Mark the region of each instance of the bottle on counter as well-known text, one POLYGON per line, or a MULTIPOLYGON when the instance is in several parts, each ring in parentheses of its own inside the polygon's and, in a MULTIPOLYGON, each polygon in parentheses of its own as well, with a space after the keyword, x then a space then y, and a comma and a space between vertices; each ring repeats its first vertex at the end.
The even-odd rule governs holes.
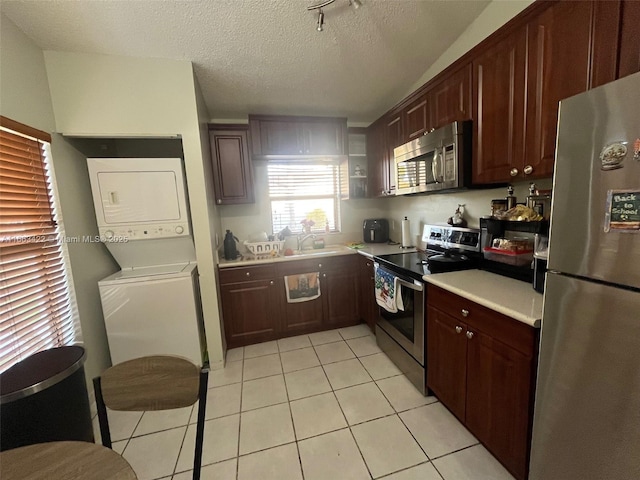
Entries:
POLYGON ((516 206, 516 202, 517 200, 515 196, 513 195, 514 191, 514 189, 512 185, 508 185, 506 200, 507 204, 506 206, 507 210, 508 210, 516 206))
POLYGON ((238 253, 236 245, 237 238, 233 234, 230 230, 226 230, 226 233, 223 244, 224 246, 224 258, 227 260, 234 260, 238 257, 238 253))

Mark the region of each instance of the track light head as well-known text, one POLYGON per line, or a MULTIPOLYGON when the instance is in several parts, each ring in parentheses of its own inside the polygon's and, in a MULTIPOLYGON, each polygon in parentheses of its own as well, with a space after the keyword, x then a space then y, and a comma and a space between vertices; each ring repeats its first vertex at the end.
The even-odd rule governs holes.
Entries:
POLYGON ((322 32, 323 30, 324 18, 324 14, 321 8, 319 11, 317 23, 317 30, 318 32, 322 32))

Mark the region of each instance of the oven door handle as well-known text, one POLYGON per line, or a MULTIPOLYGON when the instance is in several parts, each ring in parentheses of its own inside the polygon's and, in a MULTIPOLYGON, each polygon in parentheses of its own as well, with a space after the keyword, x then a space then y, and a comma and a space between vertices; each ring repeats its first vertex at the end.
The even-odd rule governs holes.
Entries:
MULTIPOLYGON (((413 280, 413 284, 406 281, 394 274, 400 284, 405 287, 415 291, 422 292, 424 288, 422 283, 416 280, 413 280)), ((376 268, 381 268, 379 264, 380 263, 374 262, 375 269, 376 268)), ((394 273, 389 271, 389 273, 393 274, 394 273)))
POLYGON ((419 292, 423 291, 423 284, 415 280, 414 280, 413 284, 406 281, 399 278, 398 277, 398 282, 403 286, 408 288, 419 292))

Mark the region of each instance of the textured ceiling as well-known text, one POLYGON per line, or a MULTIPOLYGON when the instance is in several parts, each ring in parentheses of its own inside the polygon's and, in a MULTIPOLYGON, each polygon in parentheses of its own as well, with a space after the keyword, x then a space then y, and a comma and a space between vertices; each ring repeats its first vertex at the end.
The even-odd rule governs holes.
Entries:
POLYGON ((410 87, 483 10, 490 1, 481 0, 362 0, 362 7, 355 11, 346 0, 338 0, 324 8, 325 24, 323 33, 315 31, 317 13, 305 9, 320 0, 132 0, 128 1, 106 0, 2 0, 0 10, 44 50, 49 50, 191 60, 212 118, 245 118, 248 113, 347 116, 350 122, 371 122, 400 100, 410 87))

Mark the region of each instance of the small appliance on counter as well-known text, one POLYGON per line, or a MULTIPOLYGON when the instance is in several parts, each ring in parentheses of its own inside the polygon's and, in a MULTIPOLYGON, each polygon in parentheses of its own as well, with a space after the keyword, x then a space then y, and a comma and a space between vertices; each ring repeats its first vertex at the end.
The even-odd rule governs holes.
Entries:
POLYGON ((363 238, 365 243, 385 243, 389 241, 389 224, 387 219, 366 219, 363 223, 363 238))
POLYGON ((482 245, 483 259, 481 269, 533 284, 534 274, 533 268, 535 235, 547 235, 548 229, 548 221, 512 221, 482 218, 480 224, 482 235, 482 245))

